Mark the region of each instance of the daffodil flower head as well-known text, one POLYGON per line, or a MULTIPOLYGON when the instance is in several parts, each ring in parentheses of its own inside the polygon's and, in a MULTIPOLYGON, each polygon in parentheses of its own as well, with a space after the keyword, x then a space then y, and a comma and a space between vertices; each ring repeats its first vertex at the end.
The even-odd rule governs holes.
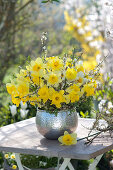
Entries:
POLYGON ((44 103, 49 99, 49 90, 47 86, 45 84, 43 87, 39 89, 38 94, 40 99, 42 99, 44 103))
POLYGON ((10 155, 6 154, 4 155, 5 159, 8 159, 10 157, 8 156, 10 155))
POLYGON ((46 73, 45 78, 47 81, 48 86, 52 86, 57 87, 62 80, 61 79, 61 74, 53 72, 47 74, 46 73))
POLYGON ((75 69, 73 68, 68 68, 66 72, 66 76, 67 80, 71 81, 75 80, 77 73, 75 69))
POLYGON ((15 159, 15 155, 13 153, 10 157, 11 159, 15 159))
POLYGON ((35 84, 41 86, 43 85, 43 80, 41 79, 42 75, 39 73, 35 71, 36 72, 32 72, 31 75, 32 80, 34 83, 35 84))
POLYGON ((17 90, 19 94, 20 97, 22 97, 28 94, 29 92, 29 83, 25 81, 19 81, 18 83, 17 90))
POLYGON ((60 143, 61 141, 61 145, 73 145, 77 143, 77 139, 75 138, 77 138, 77 134, 75 133, 70 134, 66 131, 65 131, 63 136, 60 136, 58 139, 60 143))
POLYGON ((63 60, 58 58, 59 57, 52 57, 52 59, 51 57, 49 61, 48 59, 48 63, 47 63, 50 68, 54 71, 58 71, 62 69, 63 67, 63 60))
POLYGON ((61 103, 65 102, 64 91, 65 90, 62 90, 58 92, 56 91, 54 91, 51 99, 52 99, 52 104, 53 104, 58 108, 62 107, 61 106, 61 103))
POLYGON ((94 95, 94 88, 92 84, 85 84, 83 88, 84 92, 86 92, 86 96, 88 96, 86 97, 94 95))
POLYGON ((8 93, 12 95, 16 90, 16 86, 13 82, 11 83, 7 83, 6 86, 8 93))
POLYGON ((12 169, 17 169, 17 167, 18 166, 14 165, 13 164, 12 169))
POLYGON ((42 59, 38 57, 35 61, 31 61, 30 65, 28 69, 31 71, 39 73, 41 75, 43 75, 43 71, 45 67, 45 64, 44 64, 42 59))

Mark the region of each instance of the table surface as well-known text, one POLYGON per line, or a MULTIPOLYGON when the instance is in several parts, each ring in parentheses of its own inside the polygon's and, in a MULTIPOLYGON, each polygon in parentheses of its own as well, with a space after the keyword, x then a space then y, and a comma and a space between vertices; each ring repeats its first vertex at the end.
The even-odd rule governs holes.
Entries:
MULTIPOLYGON (((77 159, 84 160, 90 160, 88 159, 94 158, 112 149, 113 149, 113 138, 110 137, 109 133, 105 133, 94 140, 92 144, 88 145, 90 146, 85 145, 85 140, 78 141, 76 145, 67 146, 63 146, 56 140, 49 140, 45 139, 42 135, 41 136, 37 130, 35 123, 35 118, 31 118, 17 123, 5 126, 1 128, 0 129, 0 151, 10 152, 28 154, 37 155, 41 155, 49 157, 60 157, 77 159)), ((92 119, 87 119, 79 118, 77 131, 76 131, 78 139, 87 136, 88 132, 88 131, 87 127, 91 127, 94 120, 92 119)))

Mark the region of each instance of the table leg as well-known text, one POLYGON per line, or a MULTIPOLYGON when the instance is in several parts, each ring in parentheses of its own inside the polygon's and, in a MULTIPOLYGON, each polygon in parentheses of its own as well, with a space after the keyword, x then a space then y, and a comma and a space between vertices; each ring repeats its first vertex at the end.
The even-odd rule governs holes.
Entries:
POLYGON ((20 158, 20 154, 19 153, 15 153, 15 156, 16 160, 19 170, 24 170, 23 166, 22 165, 20 158))
POLYGON ((96 167, 103 155, 104 154, 97 156, 94 160, 92 164, 90 164, 88 170, 96 170, 96 167))
POLYGON ((64 158, 64 161, 60 167, 59 170, 65 170, 66 166, 67 167, 71 170, 75 170, 72 165, 70 161, 72 159, 70 158, 64 158))
MULTIPOLYGON (((75 170, 72 165, 70 161, 72 159, 70 158, 64 158, 64 160, 61 166, 60 165, 60 169, 59 166, 55 169, 59 168, 59 170, 65 170, 66 166, 67 167, 71 170, 75 170)), ((88 170, 96 170, 96 167, 103 155, 104 154, 97 156, 94 160, 92 164, 90 164, 88 170)), ((24 170, 23 166, 22 165, 20 158, 20 154, 19 153, 15 153, 15 156, 16 160, 19 170, 24 170)), ((30 170, 29 167, 28 169, 30 170)))

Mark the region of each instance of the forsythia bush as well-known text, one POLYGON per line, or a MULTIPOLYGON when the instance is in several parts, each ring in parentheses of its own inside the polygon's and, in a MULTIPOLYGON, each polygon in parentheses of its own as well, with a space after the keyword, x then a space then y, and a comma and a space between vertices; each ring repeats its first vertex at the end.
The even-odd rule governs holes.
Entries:
MULTIPOLYGON (((104 44, 105 39, 103 37, 100 31, 99 31, 91 25, 90 21, 87 18, 88 14, 83 12, 86 10, 81 8, 75 11, 76 15, 77 15, 75 19, 74 16, 70 16, 66 10, 65 13, 64 12, 66 24, 64 28, 66 31, 71 32, 73 36, 81 45, 81 46, 84 50, 84 54, 82 56, 84 60, 84 67, 89 71, 91 69, 95 68, 95 67, 97 64, 97 59, 101 57, 102 53, 101 49, 103 44, 104 44)), ((96 26, 96 23, 95 24, 96 26)))

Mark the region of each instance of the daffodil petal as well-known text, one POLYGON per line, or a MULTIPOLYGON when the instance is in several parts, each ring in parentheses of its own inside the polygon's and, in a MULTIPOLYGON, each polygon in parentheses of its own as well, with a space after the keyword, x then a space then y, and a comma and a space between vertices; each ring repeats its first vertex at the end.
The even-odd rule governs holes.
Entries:
POLYGON ((65 130, 64 135, 70 134, 66 131, 65 130))

